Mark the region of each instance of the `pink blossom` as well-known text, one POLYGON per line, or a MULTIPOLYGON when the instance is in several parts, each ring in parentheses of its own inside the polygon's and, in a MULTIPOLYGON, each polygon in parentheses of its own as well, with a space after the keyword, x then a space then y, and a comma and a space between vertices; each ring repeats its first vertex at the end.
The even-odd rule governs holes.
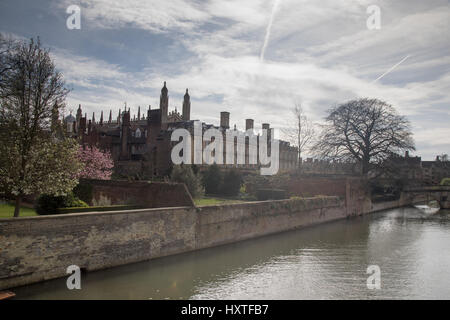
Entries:
POLYGON ((103 151, 94 146, 95 147, 84 146, 80 146, 78 154, 79 160, 83 163, 84 167, 79 176, 79 178, 98 179, 104 180, 108 180, 111 178, 112 172, 114 165, 111 155, 109 151, 103 151))

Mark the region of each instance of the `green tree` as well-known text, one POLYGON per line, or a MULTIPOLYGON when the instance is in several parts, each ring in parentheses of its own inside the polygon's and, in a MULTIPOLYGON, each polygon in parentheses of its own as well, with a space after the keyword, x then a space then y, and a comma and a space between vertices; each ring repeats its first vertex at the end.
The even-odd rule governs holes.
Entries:
POLYGON ((222 194, 223 194, 227 196, 234 196, 239 194, 240 189, 243 182, 242 176, 239 170, 233 169, 229 169, 224 175, 222 187, 222 194))
POLYGON ((171 175, 171 181, 173 182, 184 183, 191 194, 192 198, 198 198, 203 196, 204 190, 202 184, 200 175, 194 173, 190 165, 175 165, 172 170, 171 175))
MULTIPOLYGON (((65 86, 62 76, 56 69, 48 50, 41 47, 39 40, 35 41, 31 39, 30 41, 7 42, 7 50, 0 49, 1 58, 0 91, 0 183, 4 191, 15 196, 15 207, 14 216, 18 217, 22 199, 26 194, 42 193, 54 195, 64 194, 70 191, 77 183, 76 177, 80 170, 81 166, 77 158, 78 147, 76 141, 64 138, 58 124, 58 115, 64 104, 68 91, 65 86)), ((2 47, 5 42, 0 42, 2 47)))
POLYGON ((223 181, 223 177, 220 169, 217 164, 213 163, 215 164, 210 165, 203 175, 203 182, 206 194, 218 194, 220 193, 223 181))

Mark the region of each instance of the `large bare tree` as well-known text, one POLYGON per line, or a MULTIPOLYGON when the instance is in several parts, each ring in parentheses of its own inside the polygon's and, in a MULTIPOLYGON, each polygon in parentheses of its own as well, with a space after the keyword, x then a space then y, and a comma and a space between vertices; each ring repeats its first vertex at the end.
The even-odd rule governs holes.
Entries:
POLYGON ((304 111, 300 103, 296 103, 291 111, 292 117, 287 128, 284 128, 282 131, 288 141, 294 145, 298 147, 298 158, 301 158, 303 152, 308 150, 313 140, 314 136, 314 127, 313 123, 309 120, 304 111))
POLYGON ((367 174, 371 168, 382 165, 384 161, 394 154, 402 153, 407 150, 415 150, 409 121, 403 116, 398 114, 394 108, 386 102, 375 99, 362 98, 364 99, 352 100, 329 110, 329 114, 326 118, 326 124, 322 126, 322 131, 319 139, 314 148, 315 153, 324 158, 345 161, 355 161, 361 164, 363 174, 367 174))
POLYGON ((39 40, 19 41, 5 40, 0 43, 0 68, 1 72, 0 77, 0 186, 3 192, 14 196, 16 201, 14 216, 18 216, 22 199, 26 194, 42 193, 57 194, 66 192, 72 189, 77 183, 76 175, 80 168, 77 158, 77 145, 73 139, 66 139, 62 136, 57 136, 55 130, 59 111, 64 105, 65 98, 68 92, 61 74, 57 71, 48 50, 42 48, 39 40))

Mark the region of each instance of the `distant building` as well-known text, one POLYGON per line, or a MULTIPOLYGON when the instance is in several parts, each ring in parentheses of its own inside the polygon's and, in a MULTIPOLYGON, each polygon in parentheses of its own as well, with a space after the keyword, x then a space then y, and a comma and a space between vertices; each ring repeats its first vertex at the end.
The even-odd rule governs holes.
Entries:
POLYGON ((430 185, 435 185, 440 183, 443 180, 441 179, 450 177, 450 162, 446 159, 441 159, 440 156, 437 156, 435 161, 422 161, 422 166, 424 179, 424 183, 430 185))
MULTIPOLYGON (((145 115, 139 107, 137 115, 132 118, 129 109, 120 110, 116 118, 112 119, 112 111, 110 110, 108 120, 104 119, 103 110, 97 122, 94 113, 89 121, 86 114, 83 116, 80 104, 75 117, 69 114, 64 120, 64 124, 68 133, 79 140, 82 145, 96 145, 105 150, 110 150, 115 163, 116 172, 125 176, 136 176, 144 178, 149 178, 167 175, 172 165, 171 158, 171 149, 177 143, 170 141, 172 131, 178 128, 187 129, 193 135, 194 122, 191 118, 191 107, 190 96, 187 88, 183 101, 181 114, 176 110, 169 112, 169 95, 165 81, 161 92, 159 109, 153 109, 149 106, 145 115)), ((280 170, 290 170, 298 167, 298 149, 285 141, 280 141, 280 170)), ((226 130, 230 128, 229 124, 230 112, 220 112, 220 126, 202 123, 203 130, 213 127, 222 131, 224 135, 226 130)), ((248 164, 248 155, 246 155, 246 165, 234 165, 240 169, 253 170, 258 170, 259 164, 248 164)), ((253 119, 246 119, 246 130, 253 129, 253 119)), ((262 128, 269 129, 270 125, 265 123, 262 128)), ((246 140, 246 154, 248 151, 248 140, 246 140)), ((232 165, 222 165, 227 168, 232 165)))
POLYGON ((386 167, 389 169, 380 178, 393 179, 398 179, 403 180, 404 183, 408 185, 438 185, 444 177, 450 177, 450 161, 442 161, 438 155, 435 161, 422 161, 420 157, 417 156, 413 157, 409 156, 409 152, 407 150, 404 156, 394 155, 386 161, 386 167))

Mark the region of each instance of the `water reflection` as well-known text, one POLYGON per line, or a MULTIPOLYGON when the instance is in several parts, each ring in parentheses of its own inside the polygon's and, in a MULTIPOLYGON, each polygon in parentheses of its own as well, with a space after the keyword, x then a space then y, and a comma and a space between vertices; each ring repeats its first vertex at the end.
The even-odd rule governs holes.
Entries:
POLYGON ((411 298, 424 299, 433 298, 450 299, 450 249, 450 216, 446 210, 430 217, 425 217, 413 208, 402 208, 368 216, 345 220, 228 245, 87 274, 82 277, 82 289, 70 291, 65 287, 65 278, 15 289, 18 298, 27 299, 222 299, 356 299, 411 298), (368 290, 366 284, 366 267, 371 264, 380 265, 382 290, 368 290))

